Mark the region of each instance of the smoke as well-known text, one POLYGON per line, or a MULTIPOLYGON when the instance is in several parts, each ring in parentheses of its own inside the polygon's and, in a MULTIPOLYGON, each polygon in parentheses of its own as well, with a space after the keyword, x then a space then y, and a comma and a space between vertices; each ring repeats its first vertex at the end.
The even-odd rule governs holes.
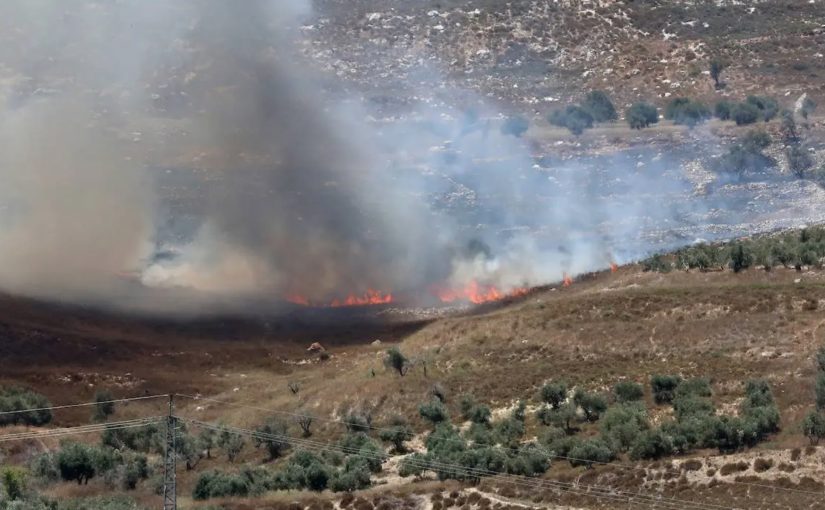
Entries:
POLYGON ((0 117, 0 289, 41 297, 87 301, 143 311, 190 312, 201 305, 237 309, 239 303, 272 303, 290 295, 318 304, 374 290, 418 299, 435 285, 462 288, 473 282, 507 290, 559 280, 564 272, 576 273, 627 260, 651 250, 667 231, 673 244, 686 242, 691 234, 703 231, 700 218, 720 204, 691 198, 692 186, 677 176, 681 162, 674 156, 638 153, 579 161, 536 162, 524 141, 499 131, 500 117, 481 97, 446 85, 438 70, 422 64, 409 79, 418 99, 404 117, 385 124, 369 120, 371 113, 343 84, 309 68, 302 51, 311 44, 299 29, 311 12, 308 2, 299 0, 197 0, 161 2, 79 0, 73 3, 11 2, 0 5, 0 29, 7 40, 0 47, 0 88, 6 101, 0 117))

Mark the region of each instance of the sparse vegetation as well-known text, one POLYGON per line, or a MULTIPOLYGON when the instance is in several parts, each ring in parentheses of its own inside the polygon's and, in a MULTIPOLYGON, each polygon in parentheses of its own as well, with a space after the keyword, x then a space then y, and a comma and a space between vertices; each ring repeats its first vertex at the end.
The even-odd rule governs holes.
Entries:
POLYGON ((513 117, 510 117, 502 124, 501 129, 502 134, 514 136, 518 138, 522 137, 529 129, 529 123, 527 119, 521 116, 517 116, 513 117))

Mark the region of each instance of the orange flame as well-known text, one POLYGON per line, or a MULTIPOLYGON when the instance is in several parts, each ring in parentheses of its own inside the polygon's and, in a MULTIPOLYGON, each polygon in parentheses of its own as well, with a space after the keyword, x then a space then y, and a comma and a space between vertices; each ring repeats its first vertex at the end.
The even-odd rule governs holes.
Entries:
POLYGON ((617 271, 618 271, 618 264, 614 262, 611 262, 610 265, 611 272, 614 273, 617 271))
POLYGON ((450 288, 434 287, 433 292, 442 302, 449 303, 460 301, 467 301, 478 304, 501 300, 502 299, 521 296, 527 294, 529 288, 518 288, 505 292, 492 285, 484 285, 472 280, 469 284, 462 288, 450 288))
POLYGON ((563 278, 563 285, 564 287, 568 287, 572 285, 573 281, 573 280, 565 271, 563 278))
POLYGON ((298 305, 320 307, 337 307, 360 306, 383 304, 388 304, 393 302, 393 297, 391 293, 386 293, 368 288, 362 295, 350 294, 346 297, 341 299, 335 299, 328 303, 321 303, 313 302, 304 296, 296 293, 289 293, 284 297, 287 301, 298 305))

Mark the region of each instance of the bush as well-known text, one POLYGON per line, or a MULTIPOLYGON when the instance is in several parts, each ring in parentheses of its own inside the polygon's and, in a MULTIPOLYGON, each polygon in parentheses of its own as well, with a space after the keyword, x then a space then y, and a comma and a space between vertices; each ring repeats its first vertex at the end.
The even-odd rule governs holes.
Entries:
POLYGON ((580 106, 576 105, 569 105, 563 110, 558 110, 551 113, 547 120, 553 125, 566 128, 575 135, 581 135, 585 129, 592 128, 594 120, 593 116, 586 110, 580 106))
POLYGON ((599 90, 589 92, 582 103, 582 107, 590 114, 595 121, 602 122, 617 120, 618 116, 614 106, 608 95, 604 92, 599 90))
POLYGON ((613 389, 614 394, 617 402, 624 403, 642 400, 644 397, 644 390, 641 384, 630 381, 623 381, 616 384, 613 389))
POLYGON ((601 427, 602 435, 617 451, 627 451, 636 441, 641 432, 649 428, 646 409, 640 402, 631 402, 610 407, 601 419, 601 427))
POLYGON ((814 161, 806 147, 796 145, 792 145, 786 149, 786 154, 788 161, 788 165, 789 169, 794 176, 800 179, 807 178, 809 171, 814 165, 814 161))
POLYGON ((584 413, 586 420, 592 422, 597 421, 602 413, 607 409, 607 401, 603 396, 592 393, 588 393, 581 390, 577 390, 573 398, 574 403, 580 407, 584 413))
POLYGON ((519 138, 529 130, 529 123, 527 119, 521 116, 514 116, 516 117, 511 117, 506 120, 501 127, 501 133, 505 135, 511 135, 519 138))
POLYGON ((392 444, 396 453, 405 453, 406 449, 403 443, 413 438, 413 432, 406 420, 400 417, 396 417, 391 422, 389 427, 381 430, 379 436, 382 441, 392 444))
POLYGON ((751 131, 738 143, 733 144, 728 151, 718 162, 719 171, 733 173, 741 175, 749 171, 756 172, 760 172, 776 166, 775 161, 761 152, 772 143, 769 135, 762 131, 751 131))
POLYGON ((68 481, 75 481, 79 484, 87 484, 90 479, 99 474, 105 473, 114 467, 116 462, 112 449, 95 447, 80 443, 65 443, 57 455, 57 467, 62 479, 68 481))
POLYGON ((44 452, 32 458, 29 464, 29 471, 37 478, 42 481, 47 483, 56 481, 61 478, 57 463, 57 455, 52 452, 44 452))
POLYGON ((682 381, 681 377, 673 375, 654 375, 651 379, 651 388, 655 402, 658 404, 664 404, 671 403, 675 396, 675 391, 682 381))
POLYGON ((779 110, 779 104, 772 98, 761 96, 756 96, 752 95, 747 97, 746 102, 755 106, 760 111, 762 119, 767 122, 774 118, 777 114, 779 110))
POLYGON ((746 411, 752 408, 774 405, 775 403, 769 383, 764 379, 751 379, 746 382, 745 389, 745 399, 742 404, 743 410, 746 411))
POLYGON ((40 426, 49 423, 52 419, 52 414, 50 410, 44 408, 51 407, 49 400, 44 396, 25 388, 13 386, 0 388, 0 413, 7 413, 11 412, 14 414, 0 414, 0 426, 11 425, 21 425, 40 426), (29 409, 40 409, 35 411, 19 412, 29 409))
POLYGON ((430 422, 435 426, 442 422, 448 421, 449 418, 447 410, 443 403, 437 399, 431 399, 429 402, 421 404, 419 407, 419 412, 420 416, 430 422))
POLYGON ((13 501, 23 499, 26 492, 26 472, 22 469, 10 466, 0 468, 0 481, 5 492, 7 499, 13 501))
POLYGON ((609 463, 615 459, 615 454, 604 440, 597 438, 582 441, 571 449, 569 453, 570 461, 571 466, 583 466, 590 468, 595 463, 609 463))
POLYGON ((384 360, 385 365, 391 369, 397 372, 400 376, 404 376, 407 372, 409 368, 409 361, 406 357, 400 350, 398 347, 392 347, 387 350, 384 360))
POLYGON ((106 426, 101 437, 101 443, 106 446, 119 450, 127 449, 147 453, 151 451, 160 452, 163 450, 163 440, 160 429, 157 425, 153 424, 139 427, 122 429, 117 429, 106 426))
POLYGON ((633 129, 641 129, 649 127, 652 124, 658 123, 659 119, 658 112, 655 106, 644 102, 640 102, 632 105, 626 112, 626 119, 629 125, 633 129))
POLYGON ((709 67, 710 77, 714 80, 714 84, 717 89, 721 88, 722 84, 720 81, 722 71, 724 70, 726 66, 723 61, 718 58, 713 58, 710 62, 709 67))
POLYGON ((217 446, 224 450, 230 463, 234 461, 243 449, 245 445, 245 442, 242 436, 230 432, 225 430, 218 435, 217 446))
POLYGON ((108 390, 98 390, 95 395, 95 402, 96 402, 93 413, 92 419, 99 422, 106 421, 110 416, 114 414, 115 410, 114 395, 108 390))
POLYGON ((710 111, 707 106, 700 102, 693 101, 686 98, 674 98, 667 106, 665 110, 665 118, 672 120, 674 124, 685 125, 692 127, 707 120, 711 116, 710 111))
POLYGON ((508 417, 495 423, 493 427, 493 436, 496 442, 506 447, 517 447, 525 432, 525 426, 523 421, 516 419, 512 417, 508 417))
POLYGON ((654 254, 641 262, 644 271, 654 271, 662 273, 669 273, 673 268, 671 263, 661 254, 654 254))
POLYGON ((720 453, 731 453, 742 449, 749 441, 749 431, 746 422, 736 417, 723 416, 714 420, 712 432, 712 438, 720 453))
POLYGON ((568 388, 566 384, 562 382, 552 382, 544 385, 541 389, 539 394, 541 401, 549 405, 553 409, 557 409, 566 401, 568 388))
POLYGON ((805 436, 808 437, 812 445, 817 445, 822 438, 825 437, 825 417, 820 411, 812 410, 804 417, 802 424, 802 429, 805 436))
POLYGON ((730 115, 737 125, 745 125, 752 124, 760 120, 762 113, 755 105, 746 102, 736 104, 732 107, 730 115))
POLYGON ((256 448, 265 447, 269 456, 269 460, 273 460, 281 456, 285 450, 289 448, 289 442, 287 438, 288 429, 287 424, 277 419, 271 418, 256 429, 256 433, 261 436, 253 439, 256 448))
POLYGON ((737 273, 751 266, 753 262, 753 256, 750 250, 746 249, 743 243, 737 243, 731 248, 730 255, 730 266, 736 274, 737 273))
POLYGON ((735 103, 725 100, 719 100, 716 104, 714 108, 714 112, 715 116, 721 120, 730 120, 732 117, 732 113, 735 107, 735 103))
POLYGON ((816 409, 820 411, 825 410, 825 373, 818 373, 815 384, 815 397, 816 409))
POLYGON ((647 459, 658 459, 673 454, 676 450, 673 438, 661 429, 653 429, 640 432, 630 450, 630 458, 634 460, 647 459))
POLYGON ((193 498, 196 500, 202 500, 219 497, 245 497, 249 495, 249 480, 238 474, 221 472, 217 470, 211 470, 200 474, 193 490, 193 498))

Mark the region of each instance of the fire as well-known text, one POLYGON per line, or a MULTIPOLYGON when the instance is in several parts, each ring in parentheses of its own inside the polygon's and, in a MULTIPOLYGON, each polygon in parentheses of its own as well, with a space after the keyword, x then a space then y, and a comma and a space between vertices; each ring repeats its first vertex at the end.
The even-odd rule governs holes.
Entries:
POLYGON ((618 264, 614 262, 611 262, 610 265, 611 272, 614 273, 617 271, 618 271, 618 264))
POLYGON ((467 301, 478 304, 501 300, 502 299, 526 295, 529 289, 525 288, 517 288, 505 292, 492 285, 488 285, 480 284, 476 281, 472 281, 463 288, 453 288, 433 287, 432 291, 442 302, 449 303, 460 301, 467 301))
POLYGON ((568 287, 573 284, 573 279, 565 272, 563 278, 563 285, 564 287, 568 287))
POLYGON ((296 293, 288 293, 285 298, 287 301, 298 305, 320 307, 320 308, 329 307, 335 308, 339 307, 360 306, 385 304, 393 303, 393 297, 391 293, 386 293, 377 290, 369 289, 360 295, 352 293, 346 297, 339 299, 337 298, 327 303, 319 303, 311 301, 306 297, 296 293))

